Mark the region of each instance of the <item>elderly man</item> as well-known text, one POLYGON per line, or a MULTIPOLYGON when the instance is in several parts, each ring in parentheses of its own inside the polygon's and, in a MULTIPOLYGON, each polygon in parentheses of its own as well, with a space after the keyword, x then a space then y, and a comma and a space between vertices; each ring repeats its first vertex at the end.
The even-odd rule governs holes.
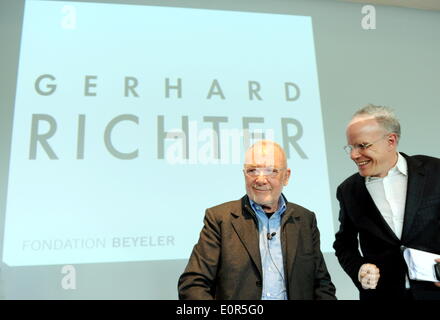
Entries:
POLYGON ((198 242, 194 248, 186 268, 178 281, 179 299, 275 299, 279 300, 292 299, 335 299, 335 288, 332 283, 321 252, 319 234, 314 213, 298 205, 288 202, 282 193, 283 186, 287 186, 291 172, 287 165, 285 153, 279 145, 271 141, 263 140, 250 147, 245 156, 244 172, 246 195, 239 200, 224 203, 206 210, 203 228, 198 242))
POLYGON ((360 299, 374 299, 378 300, 395 299, 440 299, 439 283, 409 280, 407 276, 408 271, 401 251, 403 247, 407 247, 440 254, 440 159, 424 156, 409 156, 396 150, 400 136, 400 125, 391 109, 379 106, 368 105, 355 113, 346 130, 348 145, 344 148, 356 165, 359 172, 347 178, 338 188, 337 195, 340 205, 340 228, 336 235, 334 245, 335 251, 340 263, 360 291, 360 299))

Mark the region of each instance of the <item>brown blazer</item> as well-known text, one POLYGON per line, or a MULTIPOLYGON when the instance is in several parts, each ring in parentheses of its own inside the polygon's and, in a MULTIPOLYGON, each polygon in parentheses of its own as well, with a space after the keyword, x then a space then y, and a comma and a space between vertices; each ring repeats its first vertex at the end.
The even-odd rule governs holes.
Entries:
MULTIPOLYGON (((241 200, 232 201, 207 209, 204 220, 204 226, 201 232, 199 240, 193 250, 187 266, 180 278, 178 283, 179 299, 237 299, 254 300, 261 299, 262 291, 262 269, 259 246, 258 221, 249 203, 248 197, 244 196, 241 200)), ((281 222, 281 238, 287 293, 289 299, 335 299, 335 288, 326 267, 320 248, 320 241, 319 234, 314 213, 298 205, 286 201, 287 207, 281 222)))

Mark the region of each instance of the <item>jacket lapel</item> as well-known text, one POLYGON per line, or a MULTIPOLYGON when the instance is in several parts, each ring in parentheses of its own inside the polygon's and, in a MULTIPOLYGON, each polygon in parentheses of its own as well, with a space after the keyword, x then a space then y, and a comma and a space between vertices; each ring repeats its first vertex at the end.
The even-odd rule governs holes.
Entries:
POLYGON ((356 181, 357 187, 354 189, 356 193, 354 198, 358 207, 358 216, 356 219, 358 223, 360 229, 364 229, 389 242, 394 243, 400 241, 383 217, 379 210, 375 204, 365 184, 365 178, 357 174, 357 179, 356 181))
POLYGON ((282 241, 282 246, 284 265, 285 271, 288 277, 295 260, 298 242, 299 230, 299 223, 300 217, 295 211, 290 203, 286 201, 287 207, 281 221, 281 232, 283 236, 282 241))
POLYGON ((258 221, 257 222, 253 212, 249 205, 244 203, 244 199, 243 201, 242 212, 231 212, 234 218, 232 221, 232 225, 237 234, 260 273, 262 276, 262 267, 259 246, 258 221))
POLYGON ((405 208, 403 229, 402 232, 402 239, 407 239, 410 235, 411 226, 413 223, 416 216, 417 210, 420 204, 422 197, 422 192, 424 188, 426 178, 424 169, 421 162, 404 154, 401 154, 406 158, 407 162, 408 170, 408 176, 407 191, 405 208))

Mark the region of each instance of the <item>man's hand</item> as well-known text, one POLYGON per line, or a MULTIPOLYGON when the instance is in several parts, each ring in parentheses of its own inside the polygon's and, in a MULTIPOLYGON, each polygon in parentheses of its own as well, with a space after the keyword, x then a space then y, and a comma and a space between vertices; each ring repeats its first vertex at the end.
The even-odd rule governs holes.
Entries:
MULTIPOLYGON (((360 269, 358 275, 358 280, 359 280, 361 284, 363 289, 375 289, 377 285, 380 275, 379 269, 376 265, 372 264, 363 264, 360 269)), ((440 287, 440 282, 439 285, 440 287)))
MULTIPOLYGON (((435 285, 438 287, 440 287, 440 282, 434 282, 434 286, 435 285)), ((440 262, 440 259, 437 259, 434 261, 439 262, 440 262)))

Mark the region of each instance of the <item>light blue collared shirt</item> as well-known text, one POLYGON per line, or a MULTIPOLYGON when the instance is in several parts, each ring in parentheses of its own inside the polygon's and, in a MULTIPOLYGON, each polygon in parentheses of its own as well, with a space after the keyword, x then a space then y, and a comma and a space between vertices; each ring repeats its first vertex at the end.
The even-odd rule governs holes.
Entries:
POLYGON ((277 210, 269 219, 261 206, 250 199, 250 203, 258 219, 259 237, 259 246, 263 272, 263 281, 262 300, 287 300, 287 295, 285 281, 285 277, 283 260, 280 236, 281 234, 281 218, 286 209, 286 204, 283 196, 280 196, 277 210), (275 234, 270 241, 268 238, 268 234, 272 234, 275 232, 275 234))

